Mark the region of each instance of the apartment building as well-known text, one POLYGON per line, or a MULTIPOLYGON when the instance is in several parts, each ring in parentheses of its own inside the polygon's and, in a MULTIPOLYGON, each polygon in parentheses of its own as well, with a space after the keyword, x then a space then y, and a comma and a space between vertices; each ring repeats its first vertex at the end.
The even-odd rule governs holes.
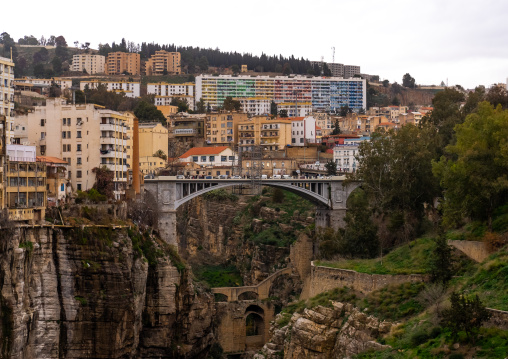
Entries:
POLYGON ((238 123, 238 144, 240 152, 247 152, 251 151, 255 145, 261 145, 263 149, 272 151, 281 150, 288 145, 291 144, 291 119, 285 118, 279 118, 273 119, 263 116, 257 116, 245 121, 238 123))
POLYGON ((152 156, 160 150, 164 152, 165 155, 168 155, 168 144, 169 140, 168 135, 168 129, 161 124, 162 123, 139 123, 139 154, 140 158, 148 156, 152 156))
POLYGON ((206 116, 205 125, 206 132, 204 137, 208 145, 230 145, 238 142, 238 138, 237 125, 241 122, 246 121, 248 117, 247 113, 225 112, 223 113, 219 112, 211 113, 206 116))
POLYGON ((297 117, 291 119, 291 145, 296 146, 305 146, 312 143, 316 143, 316 119, 310 115, 306 117, 297 117))
POLYGON ((168 52, 164 50, 158 51, 148 59, 145 65, 146 71, 146 75, 154 75, 177 74, 181 74, 181 54, 178 52, 168 52))
POLYGON ((303 117, 307 116, 312 113, 312 102, 290 102, 288 103, 281 103, 277 104, 277 108, 279 115, 283 111, 285 111, 288 117, 303 117))
POLYGON ((336 123, 335 122, 329 114, 325 113, 324 113, 315 112, 310 115, 316 119, 316 127, 319 127, 321 130, 321 136, 325 136, 330 134, 333 130, 332 126, 336 123))
POLYGON ((356 75, 360 75, 360 66, 352 65, 345 65, 344 68, 344 78, 347 79, 353 78, 356 75))
POLYGON ((45 156, 36 156, 37 162, 45 164, 47 171, 46 175, 47 185, 47 206, 53 206, 58 205, 61 201, 65 200, 66 196, 71 193, 70 188, 66 187, 69 180, 68 175, 68 162, 55 157, 45 156))
POLYGON ((169 137, 173 139, 177 140, 181 142, 193 142, 197 140, 203 140, 205 136, 205 131, 204 131, 207 114, 195 114, 181 113, 169 116, 168 127, 169 125, 169 137))
POLYGON ((180 162, 192 162, 197 164, 203 167, 208 166, 231 166, 237 162, 237 157, 232 150, 232 149, 227 146, 217 146, 215 147, 196 147, 192 148, 179 157, 180 162))
POLYGON ((160 170, 166 168, 167 164, 167 161, 159 157, 153 156, 140 156, 139 163, 140 170, 143 175, 154 174, 158 172, 160 170))
MULTIPOLYGON (((273 101, 277 104, 289 103, 293 104, 310 103, 313 111, 325 112, 338 110, 346 105, 356 111, 366 108, 366 81, 359 78, 348 79, 298 76, 278 76, 274 77, 264 76, 253 76, 241 75, 237 76, 225 75, 216 76, 208 75, 201 75, 196 77, 196 99, 203 99, 205 106, 210 106, 215 109, 223 105, 224 100, 229 96, 239 100, 248 98, 252 105, 258 100, 266 104, 273 101)), ((266 110, 266 105, 258 107, 266 110)))
POLYGON ((90 74, 105 73, 105 56, 100 55, 86 54, 78 54, 73 56, 72 69, 73 71, 84 72, 90 74))
POLYGON ((16 145, 8 144, 6 147, 7 161, 5 169, 5 208, 8 208, 9 215, 9 219, 16 221, 32 221, 39 222, 45 218, 45 212, 47 200, 46 181, 46 163, 36 162, 36 146, 16 145))
POLYGON ((195 84, 193 83, 174 84, 162 82, 157 83, 147 83, 147 94, 151 94, 155 95, 155 106, 165 106, 170 105, 173 98, 180 98, 185 100, 189 106, 190 110, 195 110, 195 84))
POLYGON ((126 73, 130 75, 140 75, 140 54, 135 53, 119 52, 113 52, 109 53, 106 60, 105 71, 107 75, 120 75, 126 73))
POLYGON ((36 78, 22 77, 24 78, 14 79, 14 84, 18 87, 29 84, 38 85, 49 88, 53 82, 58 86, 59 86, 62 91, 72 88, 72 79, 68 78, 59 77, 55 77, 47 79, 40 79, 36 78))
POLYGON ((87 81, 80 81, 80 90, 84 91, 87 85, 89 89, 95 89, 102 85, 106 86, 107 90, 113 92, 121 93, 122 91, 128 97, 135 98, 140 96, 140 82, 118 81, 108 81, 92 80, 87 81))
POLYGON ((24 116, 27 126, 29 144, 37 146, 37 153, 40 155, 60 158, 68 162, 69 176, 73 191, 78 190, 86 191, 93 187, 95 180, 94 168, 104 166, 113 172, 114 192, 115 198, 119 199, 124 195, 127 184, 127 156, 132 157, 132 148, 127 148, 128 139, 127 132, 129 121, 129 116, 92 104, 71 105, 60 99, 48 99, 45 106, 36 106, 33 111, 24 116))
MULTIPOLYGON (((344 65, 339 63, 326 63, 327 66, 331 72, 333 78, 334 77, 344 77, 344 65)), ((311 65, 314 67, 317 64, 321 70, 323 68, 323 64, 325 64, 325 62, 319 61, 311 61, 311 65)))
POLYGON ((11 59, 0 57, 0 116, 3 116, 4 127, 6 143, 10 143, 10 140, 13 134, 14 104, 14 63, 11 59))

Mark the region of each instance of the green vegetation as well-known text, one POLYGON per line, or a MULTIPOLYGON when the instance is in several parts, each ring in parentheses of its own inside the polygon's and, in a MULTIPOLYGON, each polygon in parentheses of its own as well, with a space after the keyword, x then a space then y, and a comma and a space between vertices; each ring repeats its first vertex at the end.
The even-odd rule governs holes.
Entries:
POLYGON ((227 191, 228 190, 222 189, 216 189, 218 190, 213 190, 206 193, 202 196, 207 200, 212 201, 219 201, 217 202, 225 201, 229 201, 234 202, 238 201, 238 196, 227 191))
POLYGON ((76 296, 74 297, 81 305, 82 306, 87 306, 88 304, 88 302, 86 298, 80 296, 76 296))
POLYGON ((147 231, 142 233, 135 229, 128 229, 128 234, 132 242, 133 250, 137 257, 144 257, 150 266, 156 266, 158 258, 164 257, 164 252, 155 245, 150 235, 147 231))
POLYGON ((315 265, 337 268, 349 269, 364 273, 377 274, 422 274, 428 271, 429 260, 434 246, 433 240, 427 237, 423 237, 395 249, 381 258, 369 259, 358 259, 334 261, 316 261, 315 265))
POLYGON ((106 196, 101 194, 97 189, 93 188, 89 189, 91 190, 86 191, 82 191, 78 190, 77 193, 76 202, 77 204, 84 203, 87 201, 91 201, 93 203, 98 203, 102 202, 107 201, 107 197, 106 196))
POLYGON ((19 243, 19 248, 23 248, 27 250, 30 254, 33 250, 33 243, 30 241, 23 241, 19 243))
POLYGON ((243 280, 238 269, 233 265, 204 265, 200 266, 193 267, 193 271, 197 280, 205 282, 211 287, 237 287, 243 285, 243 280))

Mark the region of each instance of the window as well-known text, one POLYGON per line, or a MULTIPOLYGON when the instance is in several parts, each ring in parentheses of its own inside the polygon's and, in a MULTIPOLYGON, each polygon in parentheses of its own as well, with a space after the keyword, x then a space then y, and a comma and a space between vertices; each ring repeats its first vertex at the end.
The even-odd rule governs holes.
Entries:
POLYGON ((206 156, 201 156, 201 162, 206 162, 206 156))
POLYGON ((82 184, 78 183, 77 186, 77 190, 80 190, 81 192, 82 188, 82 184))
POLYGON ((296 142, 294 137, 293 139, 292 137, 292 143, 295 143, 296 142))
POLYGON ((41 140, 45 139, 46 133, 45 132, 41 132, 41 140))
POLYGON ((303 143, 304 141, 304 139, 302 138, 300 138, 300 143, 303 143))
POLYGON ((63 118, 62 121, 63 126, 67 125, 66 124, 66 118, 63 118))
POLYGON ((62 133, 62 137, 63 139, 67 138, 66 135, 67 134, 64 130, 62 133))
POLYGON ((71 124, 71 118, 67 118, 67 125, 70 126, 71 124))
POLYGON ((62 152, 66 152, 67 151, 67 147, 64 143, 62 150, 62 152))
POLYGON ((220 171, 216 171, 216 175, 219 176, 220 175, 220 171))
POLYGON ((214 162, 215 160, 215 156, 209 156, 209 160, 210 162, 214 162))
POLYGON ((68 144, 67 147, 67 152, 71 152, 71 144, 68 144))
POLYGON ((78 170, 76 173, 76 177, 78 178, 82 178, 82 171, 78 170))
POLYGON ((71 131, 67 131, 67 138, 70 139, 71 137, 71 131))
POLYGON ((40 126, 45 126, 45 119, 41 119, 40 122, 40 126))
POLYGON ((77 157, 77 164, 80 165, 82 164, 81 157, 77 157))
POLYGON ((192 159, 193 162, 198 162, 198 156, 193 156, 192 159))
POLYGON ((81 144, 77 144, 77 150, 78 152, 82 151, 81 146, 81 144))
POLYGON ((226 162, 227 160, 227 156, 221 156, 221 162, 226 162))
POLYGON ((234 161, 234 156, 229 156, 229 160, 231 161, 234 161))
POLYGON ((80 138, 81 138, 81 131, 77 131, 77 136, 75 137, 80 138))

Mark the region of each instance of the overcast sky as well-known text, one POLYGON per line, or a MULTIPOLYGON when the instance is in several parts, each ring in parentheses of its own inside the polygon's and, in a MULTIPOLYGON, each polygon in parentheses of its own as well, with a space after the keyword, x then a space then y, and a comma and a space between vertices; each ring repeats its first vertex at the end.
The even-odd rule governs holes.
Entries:
POLYGON ((23 2, 12 1, 2 4, 2 18, 0 32, 6 31, 16 40, 25 35, 43 36, 63 35, 71 46, 74 41, 91 42, 93 49, 100 43, 120 42, 122 38, 138 43, 144 42, 173 43, 177 45, 219 48, 226 51, 290 55, 319 61, 322 55, 325 61, 332 62, 332 47, 335 47, 335 62, 361 66, 361 73, 378 74, 383 79, 400 82, 404 74, 409 72, 419 84, 438 84, 442 81, 471 88, 481 84, 488 86, 494 83, 505 82, 508 75, 508 0, 327 0, 265 0, 249 1, 227 0, 148 1, 136 2, 111 0, 76 2, 58 0, 42 1, 27 0, 23 2))

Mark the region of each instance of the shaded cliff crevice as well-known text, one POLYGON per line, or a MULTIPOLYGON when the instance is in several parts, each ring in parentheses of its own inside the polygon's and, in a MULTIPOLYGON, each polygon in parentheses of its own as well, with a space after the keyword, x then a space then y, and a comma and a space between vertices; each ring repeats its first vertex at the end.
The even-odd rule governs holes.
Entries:
MULTIPOLYGON (((52 254, 54 269, 56 276, 56 285, 58 300, 59 307, 60 311, 59 316, 59 335, 58 348, 59 358, 66 358, 67 353, 66 349, 67 337, 67 327, 65 309, 63 302, 62 287, 60 275, 60 263, 58 253, 58 241, 57 232, 54 230, 51 231, 52 241, 52 254)), ((27 338, 28 340, 30 330, 27 334, 27 338)))

